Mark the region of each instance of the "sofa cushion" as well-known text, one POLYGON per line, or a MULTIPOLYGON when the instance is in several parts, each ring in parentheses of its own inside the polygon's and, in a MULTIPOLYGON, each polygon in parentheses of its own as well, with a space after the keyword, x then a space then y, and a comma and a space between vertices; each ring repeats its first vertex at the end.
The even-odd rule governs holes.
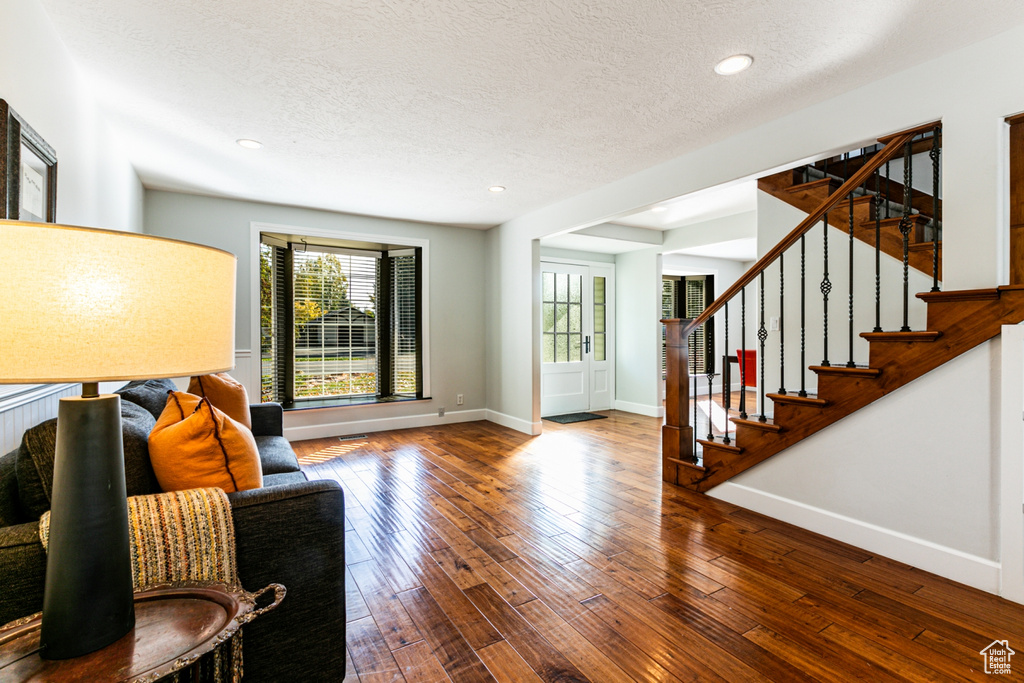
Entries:
POLYGON ((245 387, 225 372, 207 375, 191 377, 187 392, 191 394, 207 398, 213 406, 217 408, 236 421, 244 425, 251 430, 252 426, 248 399, 245 387))
POLYGON ((167 402, 169 392, 175 391, 176 387, 170 379, 153 379, 151 380, 141 380, 133 381, 124 387, 115 392, 125 399, 145 408, 155 419, 159 418, 167 402))
POLYGON ((258 447, 264 475, 294 472, 300 471, 300 467, 295 453, 287 439, 279 436, 256 436, 255 440, 258 447))
MULTIPOLYGON (((34 520, 50 509, 56 441, 57 419, 51 419, 25 431, 16 461, 16 475, 21 512, 34 520)), ((149 412, 135 403, 121 400, 121 415, 125 469, 126 491, 128 496, 149 494, 160 490, 150 462, 147 440, 155 420, 149 412)))
POLYGON ((149 444, 151 462, 162 491, 175 491, 193 488, 217 487, 230 492, 262 487, 262 472, 259 454, 254 438, 249 430, 216 408, 206 399, 183 392, 172 392, 163 413, 150 433, 149 444))
POLYGON ((301 472, 289 472, 264 476, 263 482, 263 488, 293 484, 302 483, 307 481, 305 474, 301 472))

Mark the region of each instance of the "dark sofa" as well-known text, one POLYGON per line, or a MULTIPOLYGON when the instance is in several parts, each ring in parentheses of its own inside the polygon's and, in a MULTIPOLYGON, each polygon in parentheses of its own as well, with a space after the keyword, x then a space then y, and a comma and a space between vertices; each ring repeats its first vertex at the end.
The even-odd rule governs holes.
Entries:
MULTIPOLYGON (((284 584, 289 592, 281 605, 244 628, 245 681, 341 681, 345 674, 345 617, 344 500, 342 488, 334 480, 308 481, 282 431, 283 412, 278 404, 251 405, 253 433, 259 448, 264 477, 264 488, 228 494, 234 518, 239 576, 246 590, 255 590, 273 582, 284 584)), ((53 419, 26 431, 20 448, 0 458, 0 624, 41 611, 46 558, 38 537, 38 517, 48 509, 56 428, 53 419)), ((167 379, 132 383, 120 390, 128 496, 160 492, 148 458, 147 438, 173 386, 167 379)))

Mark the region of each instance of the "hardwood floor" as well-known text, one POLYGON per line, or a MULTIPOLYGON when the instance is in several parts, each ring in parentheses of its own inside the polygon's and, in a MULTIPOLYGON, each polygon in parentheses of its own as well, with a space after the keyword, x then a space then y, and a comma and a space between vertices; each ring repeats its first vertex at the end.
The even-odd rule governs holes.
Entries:
MULTIPOLYGON (((543 435, 532 438, 487 422, 377 433, 355 440, 323 439, 294 443, 309 478, 336 478, 346 490, 348 586, 348 680, 355 682, 506 681, 941 681, 988 680, 979 651, 998 638, 1024 654, 1024 607, 876 555, 660 481, 659 420, 612 411, 608 419, 567 425, 545 422, 543 435)), ((1024 656, 1012 664, 1017 676, 1002 679, 1024 680, 1024 656)))

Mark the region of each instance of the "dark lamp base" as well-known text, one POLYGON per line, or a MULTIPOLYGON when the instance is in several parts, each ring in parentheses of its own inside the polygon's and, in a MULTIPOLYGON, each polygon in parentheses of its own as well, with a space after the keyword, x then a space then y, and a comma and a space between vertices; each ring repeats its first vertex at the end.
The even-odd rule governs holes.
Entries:
POLYGON ((57 439, 41 633, 42 657, 46 659, 67 659, 98 650, 121 638, 133 628, 135 622, 119 395, 60 399, 57 427, 57 439))

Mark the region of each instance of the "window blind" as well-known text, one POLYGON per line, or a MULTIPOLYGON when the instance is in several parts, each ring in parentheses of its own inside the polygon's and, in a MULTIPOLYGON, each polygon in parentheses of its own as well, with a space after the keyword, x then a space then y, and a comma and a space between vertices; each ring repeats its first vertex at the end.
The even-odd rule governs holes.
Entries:
POLYGON ((315 245, 306 241, 278 246, 279 240, 269 236, 261 245, 261 356, 263 400, 279 401, 290 408, 307 401, 329 401, 333 399, 387 400, 397 397, 422 397, 422 364, 420 334, 420 249, 391 252, 315 245))

